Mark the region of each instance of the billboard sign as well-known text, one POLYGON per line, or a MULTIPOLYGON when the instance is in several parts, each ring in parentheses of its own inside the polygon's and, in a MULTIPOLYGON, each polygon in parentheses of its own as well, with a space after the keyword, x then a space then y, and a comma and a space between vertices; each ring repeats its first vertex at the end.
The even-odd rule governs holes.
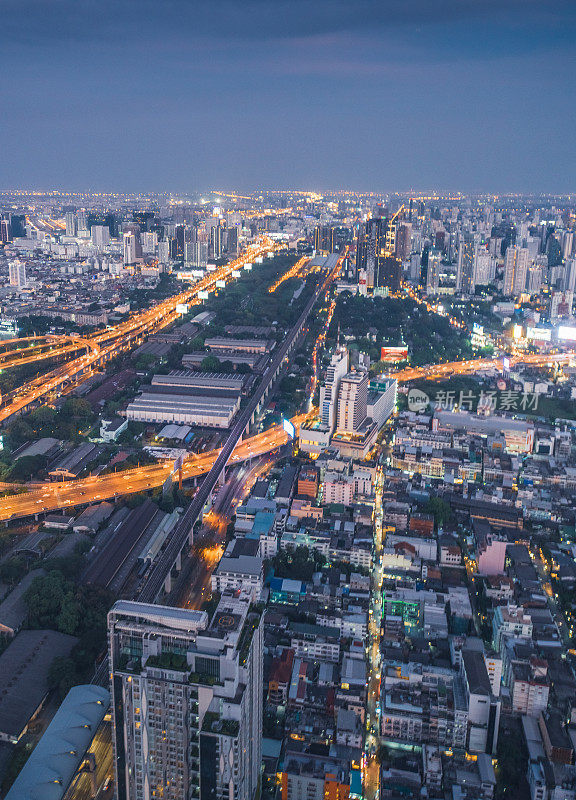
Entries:
POLYGON ((209 295, 208 291, 204 290, 199 290, 198 293, 198 297, 200 300, 204 300, 208 299, 209 295))
POLYGON ((558 339, 565 340, 576 341, 576 327, 568 326, 560 326, 557 333, 558 339))
POLYGON ((381 361, 388 363, 397 363, 408 359, 408 350, 407 346, 387 346, 381 348, 381 361))
POLYGON ((282 421, 283 429, 293 440, 296 435, 295 428, 293 424, 290 420, 283 418, 282 421))
POLYGON ((532 327, 528 326, 526 330, 526 338, 530 340, 543 341, 551 341, 551 330, 547 328, 532 327))
POLYGON ((187 314, 189 310, 189 308, 188 304, 181 303, 176 305, 176 313, 181 314, 187 314))

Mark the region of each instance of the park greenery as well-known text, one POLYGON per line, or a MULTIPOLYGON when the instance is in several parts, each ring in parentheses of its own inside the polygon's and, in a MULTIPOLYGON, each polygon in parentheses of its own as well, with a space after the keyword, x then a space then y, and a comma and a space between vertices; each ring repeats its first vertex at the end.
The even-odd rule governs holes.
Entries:
POLYGON ((28 611, 27 626, 33 629, 51 629, 80 638, 70 656, 55 659, 50 670, 49 681, 51 688, 57 689, 60 697, 64 697, 71 686, 89 678, 96 658, 105 645, 106 637, 106 616, 113 599, 107 591, 99 587, 76 583, 71 574, 70 565, 58 564, 59 568, 50 570, 46 575, 35 578, 25 596, 28 611))
POLYGON ((87 400, 76 398, 68 398, 58 411, 50 406, 41 406, 24 416, 18 417, 8 426, 7 433, 8 443, 12 449, 32 439, 48 437, 76 442, 80 442, 96 418, 87 400))
POLYGON ((386 367, 379 362, 382 346, 398 346, 403 340, 408 346, 410 363, 415 366, 467 358, 474 355, 470 341, 462 331, 451 326, 447 318, 430 312, 409 298, 364 297, 345 292, 338 296, 336 308, 329 330, 328 344, 334 346, 338 331, 345 340, 353 339, 359 349, 368 353, 377 373, 386 367))

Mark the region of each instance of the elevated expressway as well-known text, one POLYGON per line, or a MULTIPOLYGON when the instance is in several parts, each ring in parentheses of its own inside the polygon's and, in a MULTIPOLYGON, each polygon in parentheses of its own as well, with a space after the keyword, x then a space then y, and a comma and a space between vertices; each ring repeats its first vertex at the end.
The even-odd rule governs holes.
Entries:
POLYGON ((0 371, 30 363, 60 357, 65 357, 82 350, 87 352, 94 347, 92 342, 77 335, 63 336, 35 336, 10 339, 0 342, 0 371))
MULTIPOLYGON (((162 485, 174 471, 174 462, 170 460, 100 476, 90 476, 83 479, 38 485, 33 490, 23 494, 15 494, 0 498, 0 520, 5 521, 110 499, 131 493, 144 492, 162 485)), ((267 430, 238 443, 229 460, 230 464, 239 463, 265 454, 287 443, 290 438, 281 426, 275 426, 267 430)), ((182 472, 183 480, 194 479, 208 473, 221 453, 221 448, 199 455, 193 455, 183 462, 182 472)), ((306 419, 306 415, 300 415, 292 419, 297 431, 302 422, 306 419)), ((0 489, 17 488, 14 484, 0 484, 0 489)))
MULTIPOLYGON (((36 484, 26 493, 8 495, 0 499, 0 521, 6 521, 107 499, 113 499, 119 496, 148 490, 162 485, 174 470, 173 461, 168 461, 101 476, 90 476, 84 479, 55 483, 36 484)), ((454 374, 468 374, 476 370, 494 368, 502 363, 491 359, 477 359, 464 362, 456 362, 417 369, 401 370, 393 375, 401 382, 425 378, 447 378, 454 374)), ((233 450, 228 463, 235 463, 263 455, 287 443, 289 437, 279 425, 266 431, 239 442, 233 450)), ((212 467, 221 451, 217 449, 200 455, 192 455, 183 463, 183 479, 192 479, 206 474, 212 467)), ((550 356, 536 355, 515 358, 515 362, 529 363, 538 366, 545 366, 554 363, 567 363, 575 354, 555 354, 550 356)), ((24 488, 21 484, 0 484, 0 491, 18 491, 24 488)), ((303 414, 291 419, 297 429, 308 416, 303 414)))
MULTIPOLYGON (((2 397, 0 404, 0 423, 21 412, 40 401, 48 402, 61 394, 64 390, 81 382, 96 369, 125 351, 142 343, 148 335, 173 323, 180 315, 176 308, 183 304, 193 305, 200 302, 199 293, 214 288, 217 282, 226 280, 238 271, 260 257, 283 248, 284 244, 276 244, 266 236, 256 244, 251 246, 236 260, 208 274, 191 288, 131 317, 127 321, 97 332, 81 340, 86 353, 70 360, 2 397)), ((39 352, 38 359, 46 357, 39 352)))
POLYGON ((269 365, 259 382, 254 393, 245 407, 239 412, 226 441, 217 456, 210 470, 202 482, 196 494, 171 536, 165 549, 154 565, 138 598, 144 602, 154 602, 161 594, 163 589, 170 592, 172 570, 180 568, 182 556, 187 550, 192 540, 194 524, 199 517, 205 504, 228 464, 240 439, 249 427, 278 378, 291 353, 298 345, 306 329, 308 318, 317 301, 328 289, 331 283, 338 275, 348 251, 346 248, 331 271, 323 276, 297 321, 273 356, 269 365))
MULTIPOLYGON (((409 367, 393 372, 389 372, 389 376, 401 382, 407 382, 415 380, 438 379, 447 379, 454 376, 470 374, 493 369, 502 369, 502 358, 479 358, 468 360, 442 363, 420 367, 409 367)), ((572 351, 565 353, 535 354, 517 354, 509 357, 510 365, 523 364, 542 367, 557 364, 567 364, 576 357, 576 353, 572 351)))

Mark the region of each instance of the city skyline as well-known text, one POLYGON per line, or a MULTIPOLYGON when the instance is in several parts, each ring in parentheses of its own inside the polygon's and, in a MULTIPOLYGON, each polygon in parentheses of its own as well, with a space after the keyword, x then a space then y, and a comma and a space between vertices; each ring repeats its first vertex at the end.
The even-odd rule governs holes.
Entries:
POLYGON ((222 1, 216 9, 204 2, 162 4, 121 2, 114 5, 58 2, 47 10, 35 0, 4 3, 1 66, 12 78, 0 90, 6 117, 0 135, 0 147, 7 156, 0 174, 0 185, 104 189, 197 191, 212 186, 316 186, 321 192, 351 185, 359 191, 427 186, 470 192, 568 192, 573 190, 576 168, 571 135, 575 118, 572 74, 576 15, 573 4, 558 0, 543 8, 537 3, 411 3, 402 7, 368 0, 353 6, 327 0, 314 4, 222 1))

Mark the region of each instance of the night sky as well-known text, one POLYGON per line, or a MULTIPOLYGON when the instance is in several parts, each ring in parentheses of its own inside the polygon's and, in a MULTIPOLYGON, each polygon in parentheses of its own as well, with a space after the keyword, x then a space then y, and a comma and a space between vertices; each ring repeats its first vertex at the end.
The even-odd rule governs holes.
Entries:
POLYGON ((290 187, 322 190, 341 189, 384 191, 437 190, 545 192, 576 192, 576 0, 285 0, 0 0, 0 188, 19 188, 194 192, 212 188, 290 187))

